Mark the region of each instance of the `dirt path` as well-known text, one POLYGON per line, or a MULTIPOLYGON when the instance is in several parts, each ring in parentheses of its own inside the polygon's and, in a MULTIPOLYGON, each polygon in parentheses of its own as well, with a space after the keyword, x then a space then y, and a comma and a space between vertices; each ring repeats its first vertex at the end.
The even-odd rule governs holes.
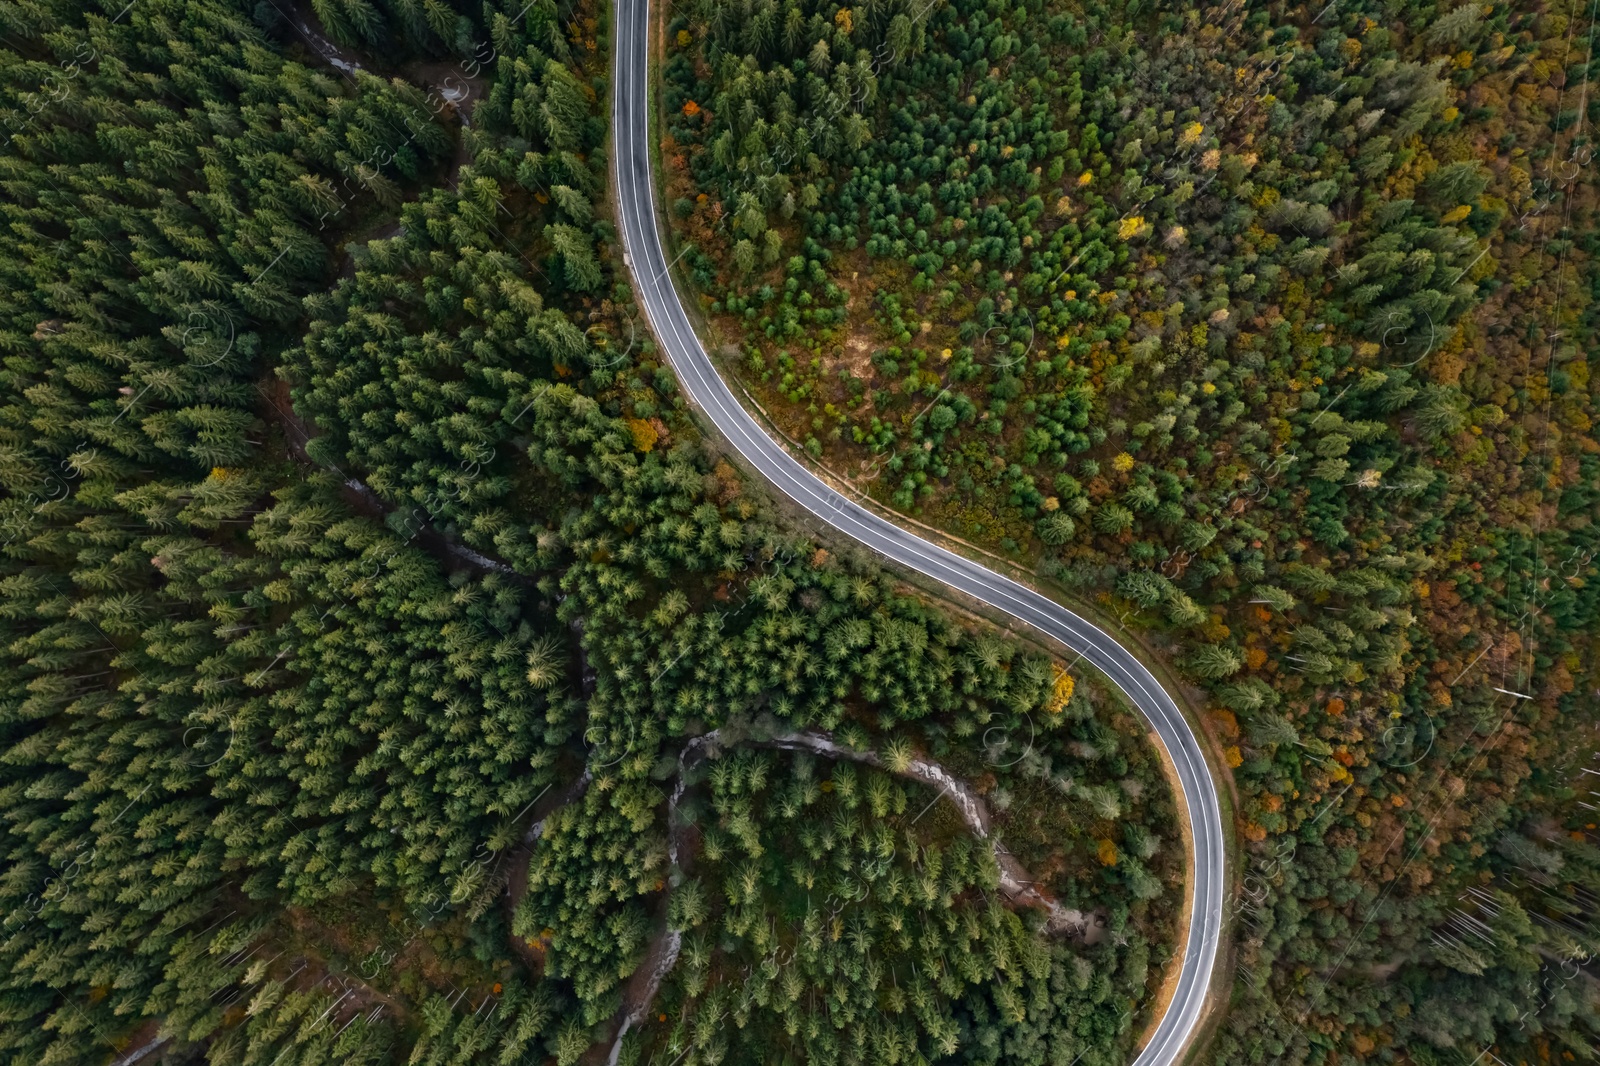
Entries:
POLYGON ((914 757, 897 769, 875 752, 854 750, 839 744, 825 733, 804 731, 782 735, 767 741, 746 741, 754 746, 772 747, 784 750, 803 750, 833 758, 864 763, 936 788, 943 797, 951 801, 969 830, 980 839, 990 841, 1000 874, 999 889, 1012 903, 1045 909, 1049 916, 1046 926, 1047 933, 1086 937, 1091 929, 1091 914, 1065 907, 1038 888, 1021 864, 1002 842, 992 836, 992 819, 982 798, 965 783, 934 762, 914 757))
MULTIPOLYGON (((999 889, 1012 903, 1047 910, 1046 933, 1087 939, 1092 931, 1093 915, 1065 907, 1038 888, 1021 864, 992 833, 992 819, 983 800, 970 786, 930 759, 912 758, 895 767, 876 752, 858 750, 841 745, 826 733, 806 730, 761 737, 741 736, 726 739, 722 728, 691 739, 680 753, 672 791, 667 803, 669 885, 681 880, 687 849, 688 828, 677 824, 676 812, 687 787, 687 771, 703 759, 740 746, 806 752, 831 759, 863 763, 933 787, 956 808, 968 830, 980 839, 990 842, 999 871, 999 889)), ((590 1065, 617 1066, 624 1038, 632 1027, 645 1018, 662 984, 675 965, 681 949, 682 932, 665 920, 646 951, 645 958, 623 989, 622 1005, 614 1016, 614 1035, 593 1045, 584 1061, 590 1065)), ((663 908, 670 905, 670 889, 663 908)))
MULTIPOLYGON (((112 1062, 110 1066, 133 1066, 171 1041, 170 1036, 160 1034, 156 1023, 152 1021, 143 1028, 152 1035, 145 1042, 121 1055, 112 1062)), ((133 1042, 138 1043, 140 1036, 136 1035, 133 1042)))
MULTIPOLYGON (((526 584, 530 579, 506 563, 491 558, 461 543, 450 535, 440 532, 424 518, 418 518, 421 508, 411 508, 406 516, 408 523, 415 526, 411 535, 425 546, 432 548, 436 554, 441 553, 451 556, 479 570, 498 573, 526 584)), ((366 505, 363 509, 371 510, 384 517, 400 509, 384 501, 375 491, 358 479, 352 477, 345 480, 344 487, 353 498, 351 502, 366 505)))
MULTIPOLYGON (((673 927, 667 917, 647 949, 645 958, 624 987, 621 1006, 614 1017, 616 1030, 602 1061, 599 1054, 606 1041, 595 1043, 585 1057, 585 1066, 596 1066, 603 1061, 606 1066, 616 1066, 626 1034, 646 1016, 664 980, 675 966, 682 945, 682 931, 673 927)), ((663 902, 664 912, 670 908, 672 886, 679 882, 684 874, 683 859, 687 852, 688 826, 678 825, 677 810, 687 786, 687 771, 714 750, 719 731, 690 739, 679 755, 673 788, 667 804, 668 850, 668 896, 663 902)))
POLYGON ((623 993, 624 1006, 619 1012, 620 1018, 617 1029, 604 1060, 605 1066, 617 1066, 625 1037, 632 1027, 644 1019, 663 981, 675 966, 681 949, 682 932, 671 927, 669 922, 652 941, 644 961, 628 981, 623 993))
POLYGON ((288 20, 307 46, 325 62, 347 76, 365 68, 355 55, 335 44, 321 32, 321 26, 314 13, 302 11, 299 3, 291 4, 288 20))
MULTIPOLYGON (((523 836, 522 841, 510 851, 505 860, 509 871, 505 883, 505 915, 508 926, 514 921, 516 910, 527 891, 530 862, 533 848, 551 817, 583 796, 593 776, 587 767, 581 775, 552 798, 539 805, 540 813, 523 836)), ((535 972, 542 972, 543 954, 519 937, 511 936, 512 948, 535 972)))
MULTIPOLYGON (((434 554, 450 556, 480 571, 498 573, 528 585, 533 579, 501 561, 492 558, 465 545, 453 537, 438 530, 431 523, 431 514, 423 515, 421 508, 411 508, 406 520, 414 526, 410 536, 434 554)), ((292 457, 308 465, 317 466, 305 447, 315 434, 315 430, 293 409, 288 383, 279 380, 270 386, 264 385, 259 389, 284 428, 287 447, 292 457)), ((381 521, 399 509, 385 500, 363 482, 334 467, 321 467, 343 479, 343 498, 358 510, 381 521)))

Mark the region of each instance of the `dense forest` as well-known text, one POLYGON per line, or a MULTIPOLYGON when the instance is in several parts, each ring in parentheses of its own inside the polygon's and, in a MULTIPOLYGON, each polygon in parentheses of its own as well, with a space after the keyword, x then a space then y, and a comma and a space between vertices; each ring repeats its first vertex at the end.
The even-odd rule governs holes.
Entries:
POLYGON ((855 6, 812 0, 682 0, 671 9, 665 41, 662 156, 684 275, 735 373, 794 445, 865 495, 1023 567, 1175 655, 1232 770, 1246 867, 1232 1002, 1207 1051, 1218 1062, 1594 1060, 1597 1052, 1594 771, 1600 479, 1592 353, 1599 351, 1593 146, 1596 5, 1355 0, 1168 5, 1132 0, 874 0, 855 6))
POLYGON ((559 1062, 1125 1062, 1153 1012, 1185 890, 1182 827, 1156 751, 1103 680, 932 602, 850 551, 795 530, 699 436, 630 299, 606 205, 607 10, 587 3, 412 0, 28 0, 0 7, 2 405, 0 411, 0 1059, 13 1063, 289 1066, 559 1062))

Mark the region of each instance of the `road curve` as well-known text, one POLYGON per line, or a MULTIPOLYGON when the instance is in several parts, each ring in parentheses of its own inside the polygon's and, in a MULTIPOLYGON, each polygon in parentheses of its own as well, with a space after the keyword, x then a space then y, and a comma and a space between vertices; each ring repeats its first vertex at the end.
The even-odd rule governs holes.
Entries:
POLYGON ((1148 669, 1107 632, 1030 588, 915 535, 832 489, 775 442, 745 409, 718 373, 694 330, 672 282, 658 226, 651 162, 650 0, 617 0, 614 32, 616 44, 613 107, 613 173, 623 245, 636 296, 687 397, 751 465, 802 508, 889 559, 976 598, 1072 648, 1115 683, 1148 720, 1173 763, 1188 810, 1190 827, 1189 927, 1178 986, 1163 1017, 1135 1061, 1135 1066, 1169 1066, 1181 1060, 1200 1021, 1218 949, 1225 896, 1225 849, 1218 794, 1196 738, 1177 705, 1148 669))

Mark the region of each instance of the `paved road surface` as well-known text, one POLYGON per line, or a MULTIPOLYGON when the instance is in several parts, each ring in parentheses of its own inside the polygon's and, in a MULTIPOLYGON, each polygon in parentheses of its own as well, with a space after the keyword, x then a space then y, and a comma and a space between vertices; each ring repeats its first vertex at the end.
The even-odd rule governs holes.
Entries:
POLYGON ((1200 1018, 1216 957, 1223 914, 1225 868, 1223 836, 1218 797, 1198 742, 1173 699, 1134 655, 1105 631, 1035 591, 916 536, 828 487, 767 435, 721 379, 691 325, 672 282, 657 225, 650 150, 649 0, 617 0, 613 150, 619 220, 635 293, 689 400, 744 457, 779 490, 820 519, 892 560, 995 607, 1071 647, 1112 680, 1146 716, 1174 763, 1189 812, 1192 835, 1191 923, 1178 988, 1152 1039, 1135 1059, 1135 1066, 1165 1066, 1180 1061, 1200 1018))

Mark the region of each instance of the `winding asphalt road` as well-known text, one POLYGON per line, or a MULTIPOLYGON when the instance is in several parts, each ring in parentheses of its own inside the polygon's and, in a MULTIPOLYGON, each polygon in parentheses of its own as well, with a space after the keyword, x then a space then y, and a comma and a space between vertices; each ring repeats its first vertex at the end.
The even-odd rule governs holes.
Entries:
POLYGON ((617 202, 625 252, 637 297, 688 398, 753 467, 807 511, 889 559, 976 598, 1070 647, 1115 683, 1148 720, 1176 768, 1191 827, 1190 924, 1176 993, 1134 1066, 1169 1066, 1181 1060, 1200 1020, 1218 950, 1225 894, 1224 836, 1217 792, 1197 739, 1174 701, 1140 660, 1099 627, 1031 589, 911 533, 829 487, 767 435, 723 381, 694 330, 672 282, 660 235, 651 168, 650 0, 617 0, 613 150, 617 202))

